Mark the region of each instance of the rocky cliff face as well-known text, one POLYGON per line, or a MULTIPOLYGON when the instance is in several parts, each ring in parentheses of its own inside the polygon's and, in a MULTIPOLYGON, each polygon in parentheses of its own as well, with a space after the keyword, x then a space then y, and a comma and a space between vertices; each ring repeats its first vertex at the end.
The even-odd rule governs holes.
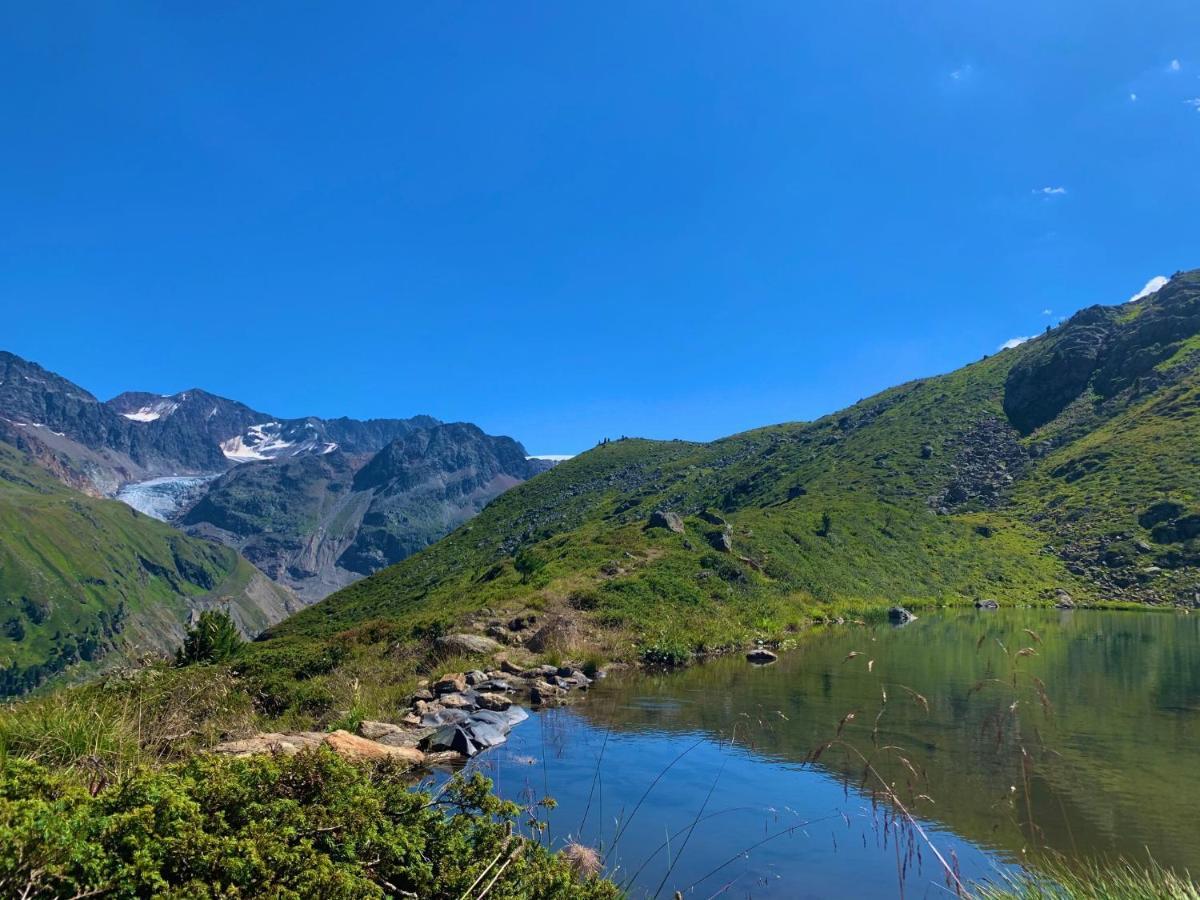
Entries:
POLYGON ((483 508, 493 497, 542 470, 540 462, 527 460, 523 448, 510 438, 490 436, 469 424, 438 425, 414 430, 389 444, 376 454, 354 456, 341 450, 277 461, 248 463, 222 476, 178 522, 192 533, 212 537, 240 550, 249 560, 308 599, 315 599, 407 556, 443 536, 483 508))
POLYGON ((464 521, 500 492, 550 467, 545 461, 526 459, 524 448, 511 439, 489 436, 470 424, 445 425, 429 416, 368 420, 277 417, 196 388, 170 395, 127 391, 103 403, 75 384, 12 354, 0 353, 0 440, 18 449, 61 481, 94 496, 121 498, 151 515, 237 549, 273 577, 311 601, 422 548, 464 521))

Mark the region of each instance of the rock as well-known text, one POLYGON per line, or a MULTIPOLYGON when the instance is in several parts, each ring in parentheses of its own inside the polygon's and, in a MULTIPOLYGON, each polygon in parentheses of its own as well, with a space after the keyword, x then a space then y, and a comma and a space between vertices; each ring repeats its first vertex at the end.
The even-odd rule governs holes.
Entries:
POLYGON ((732 552, 732 541, 730 533, 726 530, 709 532, 706 537, 710 545, 715 549, 722 552, 732 552))
POLYGON ((579 628, 573 620, 563 617, 559 617, 541 627, 526 641, 526 648, 539 653, 548 651, 569 652, 579 640, 579 628))
POLYGON ((424 753, 413 747, 402 747, 386 745, 357 736, 343 730, 337 730, 325 736, 323 743, 340 755, 351 759, 362 760, 378 760, 389 759, 413 765, 421 765, 424 761, 424 753))
POLYGON ((475 687, 482 693, 506 693, 514 689, 510 681, 502 678, 492 678, 475 687))
POLYGON ((888 620, 894 624, 904 625, 916 620, 916 616, 905 608, 900 606, 894 606, 888 610, 888 620))
POLYGON ((723 526, 726 524, 726 520, 718 514, 709 510, 704 510, 698 514, 698 517, 707 523, 718 526, 723 526))
POLYGON ((467 761, 467 757, 460 753, 454 751, 447 750, 443 751, 426 752, 425 756, 425 766, 458 766, 463 764, 467 761))
POLYGON ((455 692, 461 692, 467 688, 467 684, 465 675, 461 673, 446 673, 437 681, 433 684, 432 689, 434 693, 438 695, 455 692))
POLYGON ((420 725, 427 728, 438 728, 453 724, 464 722, 470 717, 467 711, 460 709, 438 709, 421 715, 420 725))
POLYGON ((486 635, 491 638, 502 644, 508 644, 512 642, 513 636, 509 630, 500 625, 491 625, 486 630, 486 635))
POLYGON ((500 661, 500 670, 506 674, 515 675, 520 675, 523 670, 508 659, 505 659, 500 661))
POLYGON ((504 711, 481 710, 471 717, 473 722, 483 722, 498 728, 506 732, 527 719, 529 715, 525 709, 519 706, 512 706, 504 711))
POLYGON ((462 693, 449 693, 441 696, 439 702, 447 709, 473 709, 477 706, 473 699, 462 693))
POLYGON ((469 726, 469 733, 472 740, 479 750, 487 749, 505 743, 507 739, 506 733, 499 728, 482 722, 472 721, 469 726))
POLYGON ((450 751, 469 758, 475 755, 479 749, 472 739, 470 734, 463 725, 448 725, 432 734, 423 745, 426 751, 450 751))
POLYGON ((658 527, 665 528, 675 533, 683 534, 685 530, 682 520, 676 513, 670 511, 660 510, 651 514, 648 521, 648 527, 658 527))
POLYGON ((1056 593, 1056 597, 1055 608, 1062 609, 1071 609, 1075 608, 1075 604, 1071 595, 1066 590, 1059 588, 1056 593))
POLYGON ((503 711, 507 709, 512 705, 512 701, 504 695, 499 693, 480 693, 478 703, 478 707, 484 710, 503 711))
POLYGON ((402 732, 404 729, 397 725, 391 723, 375 721, 365 720, 360 723, 357 730, 359 736, 372 741, 379 741, 386 736, 402 732))
POLYGON ((746 659, 752 663, 763 664, 768 664, 777 661, 778 655, 765 647, 759 646, 746 653, 746 659))
POLYGON ((933 446, 929 444, 925 444, 921 447, 920 454, 921 459, 929 459, 933 456, 934 450, 933 446))
POLYGON ((315 748, 323 742, 325 735, 320 732, 292 732, 290 733, 260 733, 248 738, 230 741, 219 744, 212 748, 213 753, 237 757, 243 757, 261 754, 279 754, 291 756, 305 749, 315 748))
POLYGON ((427 688, 423 688, 416 691, 412 696, 412 701, 431 701, 435 699, 435 694, 427 688))
POLYGON ((508 628, 513 631, 523 631, 533 626, 538 621, 538 616, 536 612, 530 611, 525 611, 512 618, 508 624, 508 628))
POLYGON ((496 640, 482 635, 460 633, 447 635, 437 638, 435 643, 440 651, 446 656, 457 655, 475 656, 494 653, 500 646, 496 640))
POLYGON ((997 601, 993 599, 981 599, 975 601, 975 608, 979 609, 994 610, 998 609, 999 605, 997 601))
POLYGON ((487 680, 487 676, 482 670, 473 670, 466 673, 465 677, 468 685, 475 686, 484 682, 487 680))
POLYGON ((417 747, 423 739, 435 729, 426 727, 416 727, 414 728, 404 728, 397 732, 393 732, 378 739, 378 743, 396 747, 417 747))
POLYGON ((532 703, 536 705, 543 705, 558 701, 562 693, 561 689, 544 681, 535 681, 530 689, 530 698, 532 703))

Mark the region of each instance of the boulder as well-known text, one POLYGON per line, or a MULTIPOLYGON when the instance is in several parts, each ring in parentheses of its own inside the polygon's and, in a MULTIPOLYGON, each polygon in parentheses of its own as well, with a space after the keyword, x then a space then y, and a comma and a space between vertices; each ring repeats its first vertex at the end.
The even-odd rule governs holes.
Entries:
POLYGON ((315 748, 323 742, 325 735, 319 732, 293 732, 289 733, 259 733, 248 738, 230 741, 219 744, 212 748, 211 752, 218 754, 237 757, 243 757, 261 754, 279 754, 291 756, 305 749, 315 748))
POLYGON ((357 731, 359 736, 374 741, 379 741, 385 737, 394 734, 405 731, 400 726, 390 723, 377 721, 365 720, 359 724, 357 731))
POLYGON ((1075 604, 1071 595, 1066 590, 1059 588, 1056 593, 1056 597, 1055 608, 1062 609, 1071 609, 1075 608, 1075 604))
POLYGON ((473 670, 466 673, 465 677, 468 685, 475 686, 486 681, 488 676, 481 670, 473 670))
POLYGON ((718 514, 709 510, 705 510, 698 514, 699 518, 708 523, 713 525, 722 526, 726 525, 726 520, 718 514))
POLYGON ((496 640, 482 635, 461 633, 445 635, 436 639, 435 644, 442 654, 448 656, 457 655, 474 656, 494 653, 500 646, 496 640))
POLYGON ((994 610, 998 609, 999 605, 997 601, 993 599, 981 599, 975 601, 975 608, 979 609, 994 610))
POLYGON ((512 683, 507 679, 494 677, 476 686, 481 695, 484 693, 506 693, 514 689, 512 683))
POLYGON ((530 611, 525 611, 512 618, 509 622, 507 628, 512 631, 522 631, 531 627, 537 622, 538 616, 536 612, 530 611))
POLYGON ((469 718, 469 714, 466 710, 458 709, 445 709, 440 708, 421 714, 419 724, 426 728, 438 728, 453 724, 464 722, 469 718))
POLYGON ((461 673, 446 673, 437 681, 433 684, 432 689, 435 694, 439 695, 443 694, 463 691, 467 688, 467 684, 465 675, 461 673))
POLYGON ((764 664, 772 663, 778 660, 778 655, 769 649, 759 646, 746 653, 747 660, 753 663, 764 664))
POLYGON ((730 533, 726 530, 709 532, 706 537, 711 547, 719 551, 724 552, 732 552, 732 539, 730 533))
POLYGON ((448 709, 474 709, 476 704, 472 698, 463 693, 449 693, 441 696, 440 699, 442 706, 448 709))
POLYGON ((418 700, 425 701, 431 701, 435 699, 435 694, 427 688, 421 688, 412 694, 412 701, 414 702, 418 700))
POLYGON ((544 705, 550 703, 557 702, 563 693, 562 689, 550 684, 545 681, 536 681, 531 685, 530 692, 530 699, 533 704, 538 705, 544 705))
POLYGON ((487 710, 502 711, 507 709, 512 705, 512 701, 508 697, 503 694, 497 693, 485 693, 479 694, 478 706, 480 709, 487 710))
POLYGON ((917 617, 905 608, 900 606, 894 606, 888 610, 888 618, 891 623, 898 625, 904 625, 915 620, 917 617))
POLYGON ((660 510, 652 513, 649 518, 648 523, 648 527, 659 527, 667 529, 675 533, 683 534, 685 530, 682 520, 676 513, 665 510, 660 510))
POLYGON ((414 747, 403 747, 386 745, 357 736, 343 730, 338 730, 324 736, 323 744, 343 757, 359 760, 382 760, 387 759, 418 766, 424 762, 424 754, 414 747))
POLYGON ((553 650, 561 652, 570 651, 579 640, 579 627, 573 620, 563 617, 559 617, 544 625, 533 634, 526 642, 526 648, 539 653, 553 650))

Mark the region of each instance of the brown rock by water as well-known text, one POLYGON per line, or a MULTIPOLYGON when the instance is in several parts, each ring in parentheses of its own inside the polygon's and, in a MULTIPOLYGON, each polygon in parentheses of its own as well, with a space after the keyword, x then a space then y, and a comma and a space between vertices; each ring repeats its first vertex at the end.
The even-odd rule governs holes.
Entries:
POLYGON ((359 760, 378 760, 389 759, 415 766, 424 763, 424 754, 416 748, 386 745, 357 736, 343 730, 337 730, 325 736, 323 743, 335 752, 344 757, 359 760))

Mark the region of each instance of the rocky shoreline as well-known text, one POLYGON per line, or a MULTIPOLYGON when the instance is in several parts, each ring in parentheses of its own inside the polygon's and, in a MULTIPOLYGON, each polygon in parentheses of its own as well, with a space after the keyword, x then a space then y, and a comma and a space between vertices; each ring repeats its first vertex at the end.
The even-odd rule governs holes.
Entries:
MULTIPOLYGON (((594 679, 576 667, 543 665, 521 668, 499 653, 496 669, 444 673, 436 680, 420 682, 407 710, 396 723, 370 720, 359 722, 356 735, 344 730, 330 731, 262 732, 247 738, 222 742, 211 749, 214 754, 238 757, 269 753, 291 755, 323 745, 346 758, 391 761, 410 767, 462 764, 480 752, 505 743, 511 730, 529 717, 526 709, 562 704, 590 688, 594 679)), ((603 670, 593 674, 603 678, 603 670)))

